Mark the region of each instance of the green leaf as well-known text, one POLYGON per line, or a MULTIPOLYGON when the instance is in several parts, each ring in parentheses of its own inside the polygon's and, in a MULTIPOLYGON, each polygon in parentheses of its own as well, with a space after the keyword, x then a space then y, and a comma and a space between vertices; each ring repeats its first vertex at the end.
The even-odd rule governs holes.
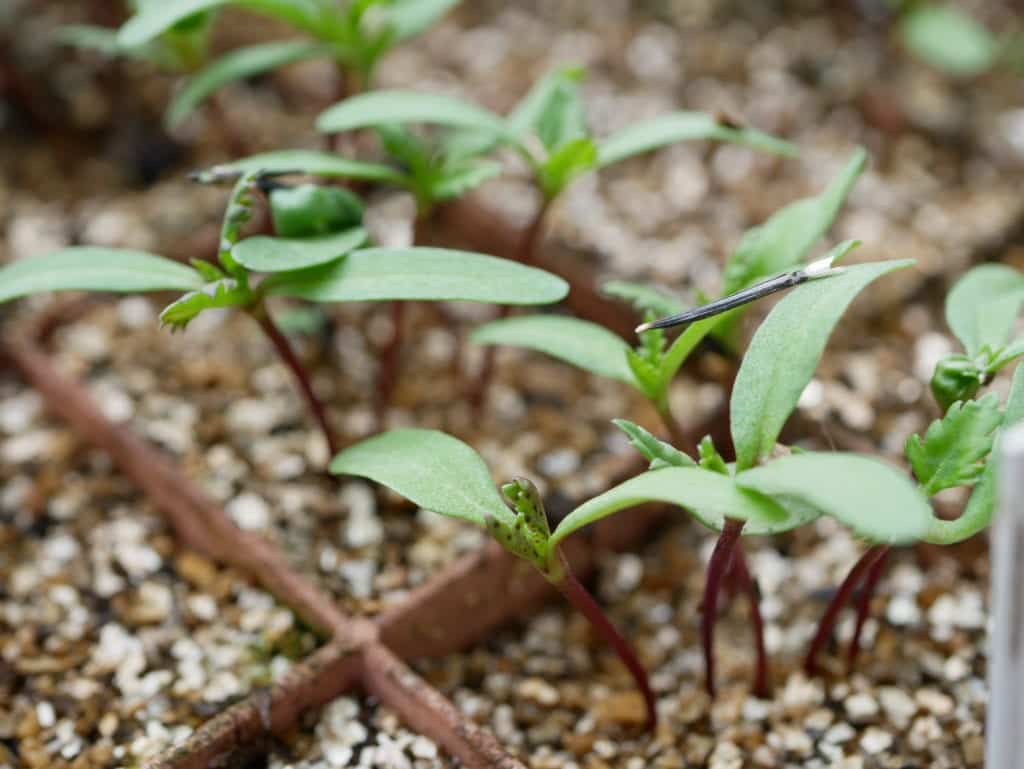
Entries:
POLYGON ((739 473, 735 478, 737 485, 778 499, 791 498, 809 505, 838 520, 872 542, 905 543, 920 539, 929 528, 932 513, 926 499, 916 487, 897 469, 879 460, 855 454, 809 452, 776 459, 762 466, 739 473))
POLYGON ((271 173, 294 172, 328 178, 345 178, 393 183, 399 185, 406 184, 406 177, 396 169, 385 165, 351 160, 328 153, 308 150, 284 150, 258 154, 228 163, 216 166, 212 169, 212 173, 247 172, 262 172, 271 173))
MULTIPOLYGON (((646 398, 660 406, 664 400, 664 393, 658 367, 656 363, 635 350, 629 348, 626 352, 626 361, 633 375, 633 379, 637 386, 646 398)), ((657 334, 656 330, 647 334, 657 334)))
POLYGON ((915 476, 929 497, 944 489, 973 484, 978 481, 984 468, 984 462, 992 448, 995 431, 1002 419, 997 396, 993 393, 979 400, 954 403, 942 419, 933 421, 923 439, 915 434, 907 440, 905 450, 915 476))
POLYGON ((168 259, 141 251, 88 246, 68 248, 42 256, 20 259, 0 268, 0 303, 28 295, 57 291, 77 290, 127 293, 164 290, 188 290, 200 287, 203 282, 199 273, 192 268, 168 259))
POLYGON ((64 44, 76 47, 94 50, 108 57, 115 57, 124 53, 118 42, 117 31, 109 28, 93 25, 67 25, 59 28, 56 35, 57 40, 64 44))
MULTIPOLYGON (((862 289, 880 276, 913 263, 909 260, 863 264, 847 267, 839 275, 810 281, 795 288, 777 304, 753 336, 734 383, 730 405, 731 429, 739 470, 751 467, 770 453, 782 428, 814 373, 832 330, 848 306, 862 289)), ((849 244, 841 244, 833 251, 840 251, 849 244)))
POLYGON ((722 474, 731 474, 729 467, 714 444, 714 442, 710 435, 706 435, 701 440, 698 446, 699 462, 699 466, 705 469, 722 474))
POLYGON ((726 515, 730 518, 747 521, 743 531, 744 535, 762 535, 792 528, 793 518, 787 511, 765 496, 747 492, 736 486, 731 477, 696 467, 670 467, 643 473, 590 500, 569 513, 557 527, 551 538, 552 547, 575 531, 623 509, 650 502, 663 502, 683 507, 704 525, 713 530, 720 531, 726 515))
POLYGON ((624 281, 612 281, 602 285, 602 293, 628 302, 641 312, 650 312, 659 317, 677 314, 687 309, 687 305, 678 299, 652 287, 639 283, 624 281))
POLYGON ((999 53, 999 44, 987 30, 968 15, 951 6, 924 2, 912 5, 900 20, 899 31, 904 45, 918 57, 933 67, 955 76, 971 76, 979 74, 992 67, 999 53))
POLYGON ((636 386, 636 382, 625 357, 630 350, 625 341, 602 326, 575 318, 559 316, 536 315, 510 318, 491 322, 476 329, 470 336, 470 341, 477 344, 493 344, 527 348, 548 354, 584 370, 636 386))
POLYGON ((761 225, 746 232, 737 248, 728 259, 723 280, 723 295, 731 294, 760 280, 787 270, 804 259, 813 246, 830 228, 856 180, 865 168, 867 155, 865 151, 859 148, 827 189, 817 196, 799 200, 779 210, 761 225))
POLYGON ((305 269, 329 263, 339 259, 365 243, 367 239, 367 233, 361 226, 333 234, 303 238, 280 238, 265 236, 254 236, 241 241, 232 249, 232 255, 237 262, 250 270, 269 273, 279 273, 305 269))
POLYGON ((693 459, 673 446, 657 438, 642 427, 625 419, 613 419, 612 422, 627 435, 631 444, 646 458, 650 461, 650 470, 654 470, 672 466, 677 467, 692 467, 696 465, 693 459))
POLYGON ((350 190, 344 188, 311 184, 300 184, 295 186, 273 188, 269 194, 269 198, 274 234, 280 237, 297 238, 334 234, 361 225, 364 217, 364 206, 362 200, 350 190))
POLYGON ((568 286, 562 279, 544 271, 507 260, 476 253, 435 248, 409 247, 405 248, 372 248, 356 250, 340 261, 325 267, 273 276, 264 284, 270 293, 321 302, 412 300, 464 301, 519 305, 545 304, 560 301, 568 293, 568 286))
POLYGON ((328 55, 331 51, 321 44, 298 40, 272 42, 239 48, 213 62, 187 81, 171 101, 165 116, 165 123, 170 128, 176 127, 212 93, 230 82, 244 79, 296 61, 328 55))
POLYGON ((794 145, 753 129, 731 127, 723 124, 707 113, 687 111, 680 111, 631 125, 599 143, 597 165, 602 168, 619 162, 633 156, 651 151, 682 141, 711 139, 745 145, 755 149, 788 156, 795 156, 797 151, 794 145))
POLYGON ((553 152, 537 170, 541 189, 546 199, 550 201, 556 197, 578 176, 594 168, 597 155, 596 145, 588 138, 584 137, 565 143, 553 152))
POLYGON ((124 47, 140 46, 171 30, 174 26, 196 14, 230 5, 246 8, 273 16, 304 30, 311 32, 320 30, 315 21, 322 13, 316 0, 175 0, 171 2, 146 3, 120 29, 118 34, 119 44, 124 47))
POLYGON ((969 356, 974 357, 979 355, 985 346, 995 349, 1003 347, 1018 317, 1024 298, 1024 275, 1012 268, 1002 264, 984 264, 971 269, 956 283, 947 296, 945 310, 947 324, 963 345, 969 356))
POLYGON ((322 132, 341 132, 370 127, 385 126, 391 124, 425 123, 455 128, 470 128, 490 131, 500 136, 507 136, 507 130, 504 123, 498 115, 468 102, 451 96, 413 91, 393 90, 381 90, 355 95, 330 107, 319 116, 316 123, 317 129, 322 132))
POLYGON ((986 366, 986 372, 993 375, 1014 360, 1024 355, 1024 338, 1020 338, 1001 349, 996 350, 992 355, 986 366))
POLYGON ((337 475, 352 475, 366 478, 386 486, 424 509, 444 515, 462 519, 484 527, 488 516, 510 524, 514 518, 497 492, 485 463, 473 449, 458 439, 438 431, 419 429, 401 429, 382 433, 354 445, 338 453, 330 463, 330 472, 337 475))
POLYGON ((396 0, 384 9, 386 21, 392 32, 394 40, 399 41, 419 34, 431 26, 462 0, 396 0))
POLYGON ((228 276, 216 265, 202 259, 192 258, 189 262, 192 266, 200 275, 205 282, 213 282, 228 276))
MULTIPOLYGON (((552 128, 569 117, 566 111, 572 108, 566 95, 578 90, 578 84, 585 74, 581 67, 560 67, 547 73, 537 80, 527 93, 506 117, 506 122, 510 130, 520 137, 529 132, 541 133, 540 126, 547 124, 549 133, 552 128)), ((562 143, 556 140, 550 144, 539 136, 549 149, 562 143)), ((573 118, 578 127, 582 125, 581 118, 573 118)))
POLYGON ((442 201, 457 198, 482 184, 486 181, 500 175, 502 168, 501 164, 494 162, 469 163, 455 168, 446 168, 432 181, 430 192, 432 201, 442 201))
POLYGON ((224 278, 208 284, 196 291, 189 292, 163 309, 160 316, 161 323, 176 329, 181 329, 202 312, 210 309, 240 307, 249 304, 252 299, 252 292, 232 278, 224 278))

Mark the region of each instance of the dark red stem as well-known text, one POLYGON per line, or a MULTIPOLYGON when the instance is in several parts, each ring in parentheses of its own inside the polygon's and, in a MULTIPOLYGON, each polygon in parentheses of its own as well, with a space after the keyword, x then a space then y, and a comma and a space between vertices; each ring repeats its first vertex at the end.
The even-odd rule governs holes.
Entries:
MULTIPOLYGON (((544 199, 522 236, 516 260, 525 265, 531 265, 535 260, 536 251, 543 232, 547 213, 552 201, 544 199)), ((494 374, 497 347, 488 344, 485 348, 480 374, 470 394, 470 402, 476 415, 479 416, 486 402, 494 374)), ((511 311, 510 305, 504 305, 499 309, 498 319, 507 318, 511 311)))
POLYGON ((340 449, 328 419, 325 406, 314 392, 309 374, 285 336, 273 321, 265 307, 259 306, 253 311, 253 315, 282 360, 292 373, 306 402, 309 411, 316 421, 325 439, 331 457, 338 453, 340 449))
POLYGON ((400 357, 403 340, 403 329, 405 314, 405 303, 401 301, 395 301, 390 303, 391 325, 391 335, 385 347, 381 353, 377 381, 376 404, 378 421, 382 426, 385 413, 390 403, 397 382, 400 357))
POLYGON ((707 577, 702 605, 702 642, 705 661, 706 689, 709 695, 715 697, 714 673, 714 627, 716 618, 718 597, 724 580, 731 568, 734 553, 745 521, 726 518, 722 532, 717 541, 708 566, 707 577))
POLYGON ((871 565, 857 598, 855 627, 847 651, 847 665, 848 671, 852 671, 860 650, 860 641, 864 625, 869 614, 871 601, 878 583, 884 570, 885 564, 889 550, 888 546, 878 546, 879 550, 877 557, 871 565))
POLYGON ((656 722, 656 700, 649 684, 647 672, 629 644, 607 617, 591 595, 576 578, 570 568, 567 560, 560 555, 565 576, 555 585, 568 601, 583 614, 600 635, 613 649, 632 676, 645 701, 646 713, 646 730, 653 732, 656 722))
POLYGON ((842 609, 849 601, 866 572, 870 570, 876 559, 885 553, 887 548, 881 545, 876 545, 869 548, 857 561, 839 587, 823 614, 808 650, 804 665, 805 671, 809 674, 814 674, 818 671, 816 658, 829 638, 842 609))
POLYGON ((754 640, 756 656, 756 666, 754 682, 754 691, 757 697, 764 699, 770 696, 768 659, 765 647, 763 624, 759 603, 760 599, 760 591, 756 581, 750 574, 743 549, 742 544, 738 544, 735 549, 732 573, 735 579, 737 587, 747 593, 749 602, 751 623, 754 640))

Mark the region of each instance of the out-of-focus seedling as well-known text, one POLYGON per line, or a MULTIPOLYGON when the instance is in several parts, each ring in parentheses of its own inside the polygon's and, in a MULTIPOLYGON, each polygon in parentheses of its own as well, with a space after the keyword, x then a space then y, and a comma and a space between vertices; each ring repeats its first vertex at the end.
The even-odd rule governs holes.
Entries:
POLYGON ((64 27, 61 37, 70 44, 98 49, 108 55, 121 55, 148 60, 173 71, 192 74, 177 92, 165 115, 169 128, 178 125, 214 92, 226 85, 276 69, 289 63, 316 58, 333 58, 348 92, 367 88, 379 59, 396 45, 424 31, 460 1, 456 0, 349 0, 345 2, 324 2, 320 0, 185 0, 164 3, 157 0, 135 0, 133 14, 118 31, 87 25, 64 27), (236 7, 278 19, 309 38, 267 42, 237 49, 207 64, 206 40, 219 9, 236 7))
MULTIPOLYGON (((517 259, 531 264, 543 234, 545 219, 554 201, 578 176, 684 140, 714 140, 731 142, 782 155, 795 155, 793 145, 754 129, 738 127, 703 112, 678 111, 632 125, 605 139, 595 138, 586 125, 579 85, 584 72, 578 68, 561 68, 542 77, 512 111, 504 117, 452 97, 405 91, 383 91, 358 95, 333 106, 322 114, 316 123, 321 131, 335 133, 391 124, 426 124, 446 128, 452 132, 438 147, 437 157, 457 166, 503 145, 515 149, 531 168, 542 202, 525 230, 517 259)), ((471 397, 477 407, 483 404, 492 374, 494 352, 489 349, 471 397)))
MULTIPOLYGON (((743 311, 742 307, 692 323, 670 345, 660 328, 641 332, 639 345, 634 349, 618 336, 596 324, 574 318, 554 316, 527 316, 496 321, 478 328, 470 337, 475 343, 524 347, 543 352, 593 373, 622 381, 638 389, 653 405, 676 443, 685 444, 688 438, 671 413, 667 396, 670 384, 690 354, 709 333, 731 338, 733 325, 743 311)), ((781 209, 763 224, 748 231, 726 264, 723 281, 723 296, 732 295, 769 276, 786 272, 801 261, 831 225, 865 163, 865 152, 858 150, 830 186, 818 196, 800 200, 781 209)), ((673 315, 685 309, 682 303, 673 297, 641 285, 619 282, 607 285, 606 292, 632 302, 648 321, 664 315, 673 315)), ((835 247, 828 256, 837 261, 856 244, 851 240, 835 247)))
MULTIPOLYGON (((161 321, 172 328, 183 328, 201 312, 215 308, 236 308, 253 316, 295 377, 333 455, 338 447, 323 404, 316 394, 307 371, 268 311, 268 299, 279 295, 321 303, 368 301, 451 300, 492 303, 534 304, 560 301, 568 291, 563 280, 541 270, 479 253, 433 248, 378 248, 366 246, 367 234, 361 225, 362 203, 348 190, 303 185, 293 188, 269 186, 271 216, 281 235, 242 237, 265 177, 260 171, 245 171, 235 183, 224 217, 217 263, 195 259, 189 267, 155 255, 121 249, 87 247, 71 248, 44 256, 22 260, 0 269, 0 302, 35 293, 66 290, 130 292, 177 289, 188 292, 162 310, 161 321)), ((376 175, 375 166, 365 166, 364 175, 376 175)), ((216 168, 210 175, 217 178, 226 172, 216 168)), ((349 163, 347 171, 354 173, 360 168, 349 163)))
POLYGON ((427 510, 467 521, 486 530, 508 551, 529 562, 589 620, 600 635, 613 649, 633 677, 645 700, 648 730, 653 730, 656 719, 655 697, 648 683, 646 671, 627 641, 608 619, 590 594, 575 577, 559 546, 560 540, 589 521, 577 519, 573 524, 562 523, 552 533, 539 493, 530 481, 520 478, 501 486, 501 495, 496 491, 484 461, 472 448, 455 438, 435 430, 404 429, 380 434, 348 448, 336 456, 330 465, 331 473, 364 477, 386 486, 427 510))
POLYGON ((947 74, 958 77, 970 77, 982 74, 998 66, 1003 65, 1024 73, 1024 34, 1018 31, 998 37, 969 15, 950 4, 925 0, 901 0, 897 5, 897 27, 901 43, 917 57, 931 66, 947 74))

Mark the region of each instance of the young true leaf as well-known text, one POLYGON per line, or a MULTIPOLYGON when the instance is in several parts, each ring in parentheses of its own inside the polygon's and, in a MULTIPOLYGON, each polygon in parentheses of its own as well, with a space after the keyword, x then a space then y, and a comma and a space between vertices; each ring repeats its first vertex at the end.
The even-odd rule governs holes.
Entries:
POLYGON ((736 485, 779 499, 792 498, 807 504, 840 521, 859 535, 878 543, 903 543, 920 539, 929 529, 932 513, 926 499, 914 485, 894 467, 875 459, 853 454, 808 452, 780 458, 761 466, 736 474, 736 485))
POLYGON ((575 135, 568 136, 564 129, 554 132, 553 127, 571 123, 566 118, 567 107, 570 100, 567 96, 578 89, 578 84, 584 75, 584 69, 577 67, 562 67, 549 72, 535 82, 526 95, 507 116, 506 123, 514 134, 521 137, 528 132, 535 132, 549 150, 569 140, 580 136, 582 124, 577 95, 575 111, 579 117, 573 118, 575 135), (548 125, 547 129, 541 130, 541 125, 548 125))
POLYGON ((224 278, 206 285, 198 290, 187 293, 169 305, 161 313, 160 322, 175 329, 181 329, 202 312, 209 309, 245 306, 252 301, 252 292, 232 278, 224 278))
POLYGON ((681 451, 667 443, 660 440, 639 425, 624 419, 613 419, 612 422, 627 435, 632 445, 646 458, 650 461, 649 470, 655 470, 667 467, 692 467, 696 465, 693 459, 681 451))
POLYGON ((315 237, 297 238, 281 238, 265 236, 254 236, 241 241, 232 249, 232 255, 237 262, 248 269, 259 272, 276 273, 302 270, 336 261, 365 243, 368 237, 365 229, 357 227, 337 233, 315 237))
POLYGON ((524 316, 494 321, 477 328, 470 336, 471 341, 478 344, 493 344, 523 347, 545 353, 588 371, 636 386, 636 380, 627 362, 626 354, 631 350, 624 340, 601 326, 574 318, 558 316, 524 316))
POLYGON ((932 422, 923 439, 918 435, 911 436, 906 443, 905 452, 912 466, 914 474, 928 497, 932 496, 944 489, 959 486, 970 485, 978 481, 984 468, 984 462, 992 448, 995 431, 1002 419, 997 396, 993 393, 982 399, 953 404, 943 418, 932 422))
POLYGON ((431 181, 429 196, 432 202, 442 201, 457 198, 475 188, 484 182, 499 175, 503 169, 499 163, 491 162, 478 162, 443 168, 431 181))
POLYGON ((642 313, 651 313, 655 316, 660 317, 675 315, 688 308, 683 302, 659 290, 643 284, 625 281, 612 281, 602 285, 602 292, 606 295, 621 299, 630 303, 642 313))
POLYGON ((295 238, 334 234, 361 225, 364 217, 364 206, 360 198, 348 189, 310 184, 301 184, 293 186, 280 186, 270 189, 269 200, 274 234, 280 237, 295 238))
POLYGON ((309 150, 282 150, 254 155, 242 159, 216 166, 208 171, 196 174, 200 181, 205 181, 207 176, 214 180, 222 176, 252 172, 273 174, 294 173, 330 178, 345 178, 405 185, 407 180, 404 175, 395 169, 385 165, 351 160, 329 153, 309 150))
MULTIPOLYGON (((814 372, 832 330, 848 306, 862 289, 883 274, 911 265, 911 260, 864 264, 848 267, 840 275, 806 283, 792 290, 771 312, 755 333, 736 378, 730 402, 732 436, 736 452, 738 470, 751 467, 770 453, 781 430, 814 372)), ((836 250, 844 249, 848 244, 841 244, 836 250)))
POLYGON ((424 509, 471 522, 483 528, 489 516, 507 525, 514 523, 514 518, 495 488, 488 470, 481 457, 471 448, 460 440, 439 431, 419 429, 400 429, 379 434, 339 452, 330 463, 330 470, 333 474, 365 477, 392 489, 424 509))
POLYGON ((1004 346, 1024 303, 1024 274, 1005 265, 997 264, 986 264, 972 268, 954 286, 948 294, 945 306, 947 324, 963 345, 969 356, 977 357, 985 346, 995 350, 1004 346))
POLYGON ((264 286, 269 294, 297 297, 319 302, 406 300, 448 300, 520 305, 546 304, 560 301, 569 292, 565 281, 544 271, 507 260, 476 253, 434 248, 408 247, 404 248, 370 248, 353 251, 342 260, 324 267, 270 276, 264 286))
POLYGON ((461 0, 394 0, 384 6, 384 20, 393 40, 398 41, 414 36, 431 26, 454 6, 458 4, 461 0))
MULTIPOLYGON (((926 540, 932 544, 948 545, 962 541, 974 535, 988 526, 995 509, 996 477, 997 464, 993 456, 986 463, 980 479, 973 490, 966 506, 960 517, 954 520, 945 520, 934 516, 926 540)), ((1024 366, 1020 366, 1014 373, 1006 406, 1000 426, 1000 431, 1024 420, 1024 366)))
POLYGON ((42 256, 20 259, 0 268, 0 303, 24 296, 55 291, 77 290, 119 292, 135 292, 165 290, 190 290, 200 288, 204 281, 195 269, 156 255, 133 250, 86 246, 68 248, 42 256))
POLYGON ((465 101, 450 96, 413 91, 381 90, 353 96, 327 109, 316 120, 317 129, 322 132, 342 132, 357 129, 395 124, 424 123, 456 128, 468 128, 492 132, 499 136, 508 136, 508 131, 503 120, 496 114, 465 101))
POLYGON ((597 155, 596 147, 591 139, 582 137, 560 145, 537 169, 539 183, 546 200, 551 200, 558 196, 568 185, 580 175, 594 168, 597 155))
POLYGON ((1012 342, 1004 348, 995 350, 986 365, 986 373, 991 374, 997 372, 1014 360, 1024 355, 1024 338, 1020 338, 1012 342))
POLYGON ((992 67, 999 53, 999 44, 988 31, 968 15, 951 6, 930 2, 912 3, 900 20, 899 29, 904 45, 917 56, 932 66, 952 75, 967 76, 977 75, 992 67))
POLYGON ((842 171, 820 195, 796 201, 773 214, 765 223, 746 232, 737 248, 728 259, 724 276, 723 295, 731 294, 759 280, 784 271, 803 260, 812 247, 830 228, 855 181, 865 168, 867 155, 863 149, 858 149, 851 157, 842 171))
POLYGON ((754 129, 736 128, 725 125, 707 113, 680 111, 631 125, 598 144, 597 166, 602 168, 619 162, 627 158, 686 140, 710 139, 730 142, 781 155, 795 156, 798 150, 791 144, 754 129))
POLYGON ((747 521, 743 534, 766 534, 793 528, 792 518, 788 512, 766 496, 747 492, 736 486, 731 477, 696 467, 669 467, 643 473, 588 501, 571 512, 561 522, 552 535, 551 542, 553 546, 575 531, 623 509, 654 501, 677 505, 686 509, 705 526, 720 532, 726 517, 747 521))
POLYGON ((700 442, 698 446, 699 464, 702 468, 721 474, 731 474, 727 464, 715 446, 713 440, 710 435, 706 435, 700 442))
POLYGON ((237 49, 213 62, 186 82, 170 103, 165 116, 166 126, 175 128, 211 94, 226 84, 269 71, 289 63, 329 55, 330 49, 322 44, 298 40, 290 40, 260 44, 237 49))

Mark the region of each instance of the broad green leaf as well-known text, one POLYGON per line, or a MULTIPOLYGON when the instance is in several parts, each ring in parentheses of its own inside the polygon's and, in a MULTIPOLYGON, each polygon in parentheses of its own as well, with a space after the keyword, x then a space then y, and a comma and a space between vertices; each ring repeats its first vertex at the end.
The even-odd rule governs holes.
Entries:
POLYGON ((249 304, 252 299, 252 292, 232 278, 224 278, 208 284, 196 291, 189 292, 163 309, 160 316, 161 323, 177 329, 185 328, 188 323, 202 312, 209 309, 239 307, 249 304))
MULTIPOLYGON (((753 336, 734 383, 730 405, 731 429, 739 470, 751 467, 770 453, 782 428, 814 373, 832 330, 848 306, 862 289, 880 276, 913 263, 909 260, 863 264, 847 267, 839 275, 810 281, 795 288, 777 304, 753 336)), ((835 250, 841 250, 847 244, 840 244, 835 250)))
POLYGON ((356 250, 340 261, 322 268, 281 274, 269 277, 267 288, 270 293, 321 302, 408 300, 466 301, 520 305, 546 304, 560 301, 569 292, 565 281, 547 272, 510 261, 477 253, 425 247, 373 248, 356 250))
POLYGON ((779 210, 761 225, 748 230, 727 262, 723 282, 723 295, 731 294, 757 281, 782 272, 799 263, 831 226, 856 180, 865 168, 867 156, 863 149, 858 149, 851 157, 842 171, 820 195, 797 201, 779 210))
POLYGON ((498 115, 461 99, 442 94, 397 90, 381 90, 355 95, 330 107, 319 116, 316 123, 317 129, 322 132, 340 132, 392 124, 424 123, 456 128, 470 128, 491 131, 504 137, 508 133, 504 123, 498 115))
POLYGON ((583 137, 563 144, 555 151, 537 169, 541 191, 549 202, 556 197, 578 176, 594 168, 596 157, 596 147, 589 138, 583 137))
POLYGON ((907 440, 905 450, 915 476, 929 497, 944 489, 972 484, 978 481, 984 468, 985 460, 992 448, 995 431, 1002 419, 997 396, 993 393, 981 399, 953 404, 943 418, 932 422, 923 438, 915 434, 907 440))
POLYGON ((168 31, 174 26, 196 14, 232 5, 271 15, 304 30, 311 32, 319 29, 315 21, 322 13, 316 0, 175 0, 171 2, 146 3, 120 29, 118 34, 119 44, 124 47, 133 47, 145 44, 168 31))
POLYGON ((68 25, 58 28, 56 37, 59 42, 76 47, 94 50, 108 57, 115 57, 123 53, 123 49, 119 46, 117 31, 106 27, 82 24, 84 25, 68 25))
MULTIPOLYGON (((935 544, 948 545, 962 541, 974 535, 988 526, 995 510, 996 480, 998 452, 989 457, 979 481, 973 490, 966 506, 960 517, 954 520, 945 520, 934 516, 927 537, 927 541, 935 544)), ((1001 424, 1000 431, 1024 420, 1024 365, 1015 371, 1001 424)))
POLYGON ((189 290, 202 287, 203 281, 197 270, 168 259, 141 251, 88 246, 72 247, 41 256, 20 259, 0 268, 0 303, 24 296, 41 293, 72 290, 115 292, 136 292, 166 290, 189 290))
POLYGON ((241 241, 232 248, 232 255, 236 261, 248 269, 259 272, 276 273, 302 270, 331 262, 341 258, 366 242, 368 233, 361 226, 338 233, 304 238, 280 238, 265 236, 254 236, 241 241))
POLYGON ((455 438, 439 431, 419 429, 401 429, 382 433, 354 445, 338 453, 329 464, 332 474, 364 477, 388 487, 422 508, 436 513, 466 520, 482 527, 490 516, 510 524, 514 518, 495 488, 485 462, 470 446, 455 438))
POLYGON ((250 77, 296 61, 327 55, 330 51, 325 45, 299 40, 291 40, 266 43, 240 48, 218 59, 189 79, 173 98, 165 116, 165 124, 171 128, 175 127, 191 113, 212 93, 228 83, 250 77))
POLYGON ((968 354, 972 357, 979 355, 985 345, 995 350, 1004 346, 1024 303, 1024 275, 1011 267, 999 264, 984 264, 971 269, 954 285, 947 296, 945 310, 947 324, 963 345, 968 354))
POLYGON ((397 170, 386 165, 350 160, 330 153, 307 150, 283 150, 254 155, 214 167, 213 172, 248 172, 252 171, 272 173, 293 172, 329 178, 346 178, 385 182, 403 185, 407 182, 405 176, 397 170))
POLYGON ((599 325, 571 317, 538 315, 516 317, 490 322, 476 329, 470 336, 470 341, 479 344, 505 345, 530 349, 545 353, 592 373, 618 380, 636 386, 636 381, 627 363, 626 355, 630 348, 621 338, 599 325))
POLYGON ((999 44, 987 30, 968 15, 952 6, 926 2, 913 4, 900 20, 899 29, 903 44, 917 56, 930 65, 951 75, 970 76, 982 73, 993 65, 999 53, 999 44))
POLYGON ((333 234, 359 226, 363 223, 365 208, 362 201, 355 193, 345 188, 312 184, 299 184, 294 186, 276 187, 269 192, 269 200, 274 234, 279 237, 300 238, 333 234))
POLYGON ((431 26, 462 0, 396 0, 385 8, 385 14, 386 20, 392 32, 394 40, 398 41, 417 35, 431 26))
POLYGON ((922 493, 897 469, 880 460, 856 454, 807 452, 780 458, 761 466, 736 474, 736 485, 776 498, 792 498, 805 503, 838 520, 855 532, 873 542, 904 543, 919 539, 927 532, 932 514, 930 507, 922 493))
POLYGON ((675 447, 657 438, 641 426, 624 419, 613 419, 612 422, 627 435, 631 443, 650 463, 649 470, 654 470, 672 466, 679 467, 692 467, 696 465, 693 459, 675 447))
POLYGON ((612 281, 602 285, 602 292, 606 295, 621 299, 630 303, 641 312, 650 312, 659 317, 677 314, 687 309, 687 305, 678 299, 650 286, 643 284, 625 281, 612 281))
POLYGON ((707 113, 688 111, 680 111, 631 125, 599 143, 597 165, 602 168, 619 162, 627 158, 661 148, 681 141, 711 139, 745 145, 755 149, 793 157, 798 153, 794 145, 753 129, 731 127, 723 124, 707 113))
POLYGON ((767 497, 738 488, 731 477, 696 467, 669 467, 643 473, 590 500, 569 513, 557 527, 551 538, 552 547, 575 531, 623 509, 651 502, 662 502, 679 506, 687 510, 704 525, 713 530, 721 531, 725 517, 747 521, 743 533, 749 535, 767 534, 786 529, 792 518, 784 509, 767 497))

